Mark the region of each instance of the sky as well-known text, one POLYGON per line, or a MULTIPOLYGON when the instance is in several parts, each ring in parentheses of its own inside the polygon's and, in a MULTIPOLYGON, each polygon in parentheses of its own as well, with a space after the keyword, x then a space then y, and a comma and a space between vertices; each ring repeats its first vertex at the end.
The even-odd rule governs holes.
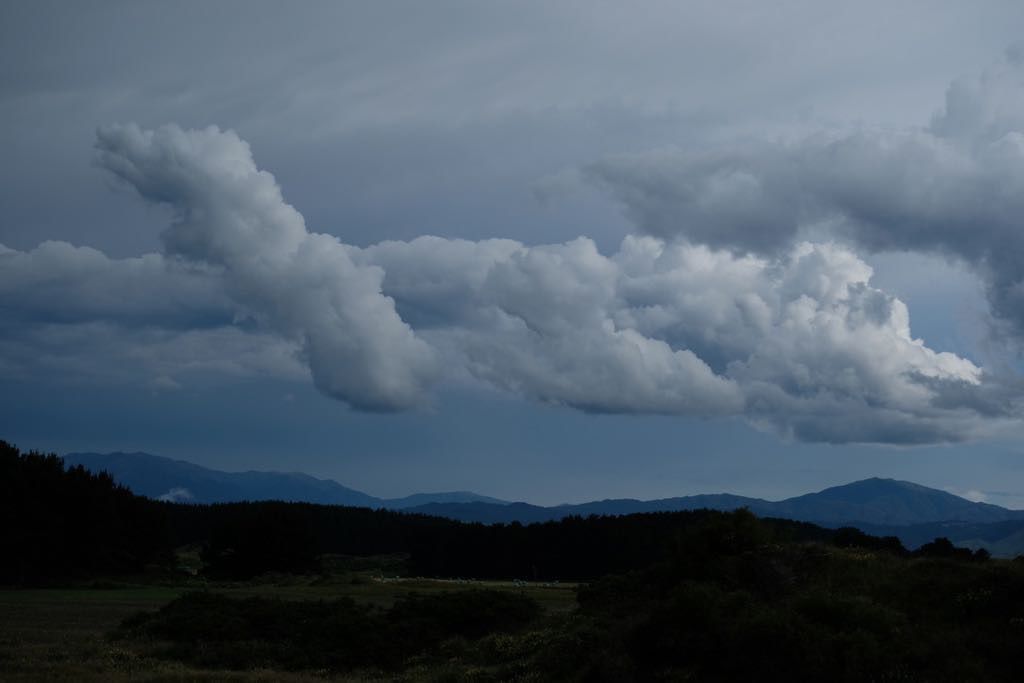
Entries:
POLYGON ((61 3, 33 0, 0 4, 0 437, 24 447, 56 451, 144 451, 222 469, 304 471, 378 496, 465 489, 545 505, 615 497, 652 498, 722 491, 777 499, 871 476, 905 479, 1009 507, 1024 508, 1024 386, 1020 356, 1024 332, 1024 44, 1018 42, 1024 9, 1020 2, 373 2, 61 3))

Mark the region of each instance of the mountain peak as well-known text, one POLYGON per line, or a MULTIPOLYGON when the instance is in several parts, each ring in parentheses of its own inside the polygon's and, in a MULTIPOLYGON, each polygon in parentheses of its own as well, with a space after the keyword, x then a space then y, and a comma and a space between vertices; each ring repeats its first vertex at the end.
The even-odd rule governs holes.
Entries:
POLYGON ((80 465, 94 472, 104 470, 110 473, 116 480, 138 494, 153 498, 180 502, 217 503, 253 500, 277 500, 363 507, 399 509, 427 503, 480 501, 490 503, 505 503, 500 500, 465 491, 434 494, 414 494, 401 499, 386 500, 344 486, 333 480, 317 478, 305 473, 264 471, 225 472, 211 469, 192 463, 140 452, 132 453, 115 452, 106 454, 94 453, 69 453, 63 457, 67 466, 80 465))
POLYGON ((863 522, 878 524, 914 524, 944 521, 991 522, 1019 517, 1018 513, 994 505, 970 501, 950 493, 911 482, 886 478, 872 477, 785 500, 775 504, 783 515, 826 524, 863 522))
POLYGON ((826 488, 816 494, 807 494, 814 495, 849 493, 879 493, 883 494, 904 491, 928 492, 938 494, 953 495, 940 490, 931 488, 912 482, 890 478, 872 477, 826 488))

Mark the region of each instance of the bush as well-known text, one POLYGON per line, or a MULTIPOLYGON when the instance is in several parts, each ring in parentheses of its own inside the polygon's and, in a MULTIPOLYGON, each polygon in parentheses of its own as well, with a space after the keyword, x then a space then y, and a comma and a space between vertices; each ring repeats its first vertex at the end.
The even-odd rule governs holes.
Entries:
POLYGON ((389 611, 375 610, 345 598, 329 601, 308 602, 271 600, 263 598, 234 599, 210 592, 189 593, 169 603, 156 613, 135 615, 123 623, 118 636, 168 642, 162 655, 208 667, 246 669, 261 666, 298 670, 311 669, 348 670, 360 667, 398 669, 408 660, 451 638, 477 639, 489 634, 516 630, 536 619, 541 612, 536 602, 523 596, 493 591, 462 591, 424 597, 412 595, 398 601, 389 611))

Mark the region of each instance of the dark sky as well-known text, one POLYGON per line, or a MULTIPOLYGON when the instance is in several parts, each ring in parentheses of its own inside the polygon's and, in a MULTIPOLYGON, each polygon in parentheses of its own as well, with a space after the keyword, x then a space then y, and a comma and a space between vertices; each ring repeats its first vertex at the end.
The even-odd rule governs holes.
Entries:
POLYGON ((1010 507, 1024 507, 1020 355, 1024 319, 1024 49, 1015 43, 1024 15, 1021 3, 898 2, 508 3, 54 3, 4 2, 0 16, 0 436, 23 447, 59 450, 143 450, 219 468, 301 470, 381 496, 453 488, 542 503, 724 491, 778 498, 868 476, 900 477, 1010 507))

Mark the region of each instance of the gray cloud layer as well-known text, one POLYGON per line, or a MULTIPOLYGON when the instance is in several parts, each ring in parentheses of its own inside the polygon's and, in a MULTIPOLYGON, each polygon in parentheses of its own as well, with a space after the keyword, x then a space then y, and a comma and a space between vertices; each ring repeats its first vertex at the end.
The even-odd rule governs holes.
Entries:
MULTIPOLYGON (((103 128, 97 136, 98 162, 150 202, 171 206, 175 216, 163 235, 164 253, 120 260, 62 243, 46 243, 29 252, 0 250, 0 307, 17 312, 21 322, 3 357, 12 358, 34 340, 50 338, 57 360, 100 345, 94 341, 60 346, 61 335, 101 341, 122 331, 164 389, 191 361, 153 352, 198 333, 201 341, 192 358, 235 357, 238 350, 223 339, 244 340, 272 349, 250 367, 256 372, 296 373, 283 356, 302 359, 319 390, 362 410, 399 410, 420 404, 440 379, 470 376, 533 399, 590 411, 708 416, 739 415, 807 441, 916 443, 968 439, 1015 412, 1012 398, 974 363, 949 353, 937 353, 911 337, 906 305, 870 284, 871 270, 852 250, 830 242, 801 240, 786 220, 768 221, 765 236, 744 238, 750 216, 793 194, 761 191, 761 175, 707 161, 668 180, 639 161, 592 171, 622 190, 654 236, 628 236, 615 253, 603 255, 589 238, 533 247, 511 240, 469 241, 430 237, 353 247, 332 236, 307 231, 302 216, 284 201, 274 177, 256 167, 248 145, 232 132, 166 126, 150 132, 128 125, 103 128), (709 246, 669 239, 670 213, 687 210, 697 231, 688 236, 709 246), (648 183, 625 182, 639 177, 648 179, 667 198, 651 203, 648 183), (700 190, 677 189, 692 177, 700 190)), ((770 149, 752 157, 762 164, 785 155, 770 149)))
POLYGON ((850 133, 813 135, 790 142, 750 143, 700 154, 658 154, 606 160, 588 167, 587 176, 616 195, 641 230, 669 239, 677 237, 741 253, 779 254, 801 239, 835 239, 873 251, 910 251, 936 253, 961 260, 985 280, 992 312, 1013 337, 1024 338, 1024 94, 1024 63, 1018 51, 1010 50, 1005 61, 975 79, 959 79, 948 88, 945 106, 926 127, 900 130, 860 129, 850 133))

